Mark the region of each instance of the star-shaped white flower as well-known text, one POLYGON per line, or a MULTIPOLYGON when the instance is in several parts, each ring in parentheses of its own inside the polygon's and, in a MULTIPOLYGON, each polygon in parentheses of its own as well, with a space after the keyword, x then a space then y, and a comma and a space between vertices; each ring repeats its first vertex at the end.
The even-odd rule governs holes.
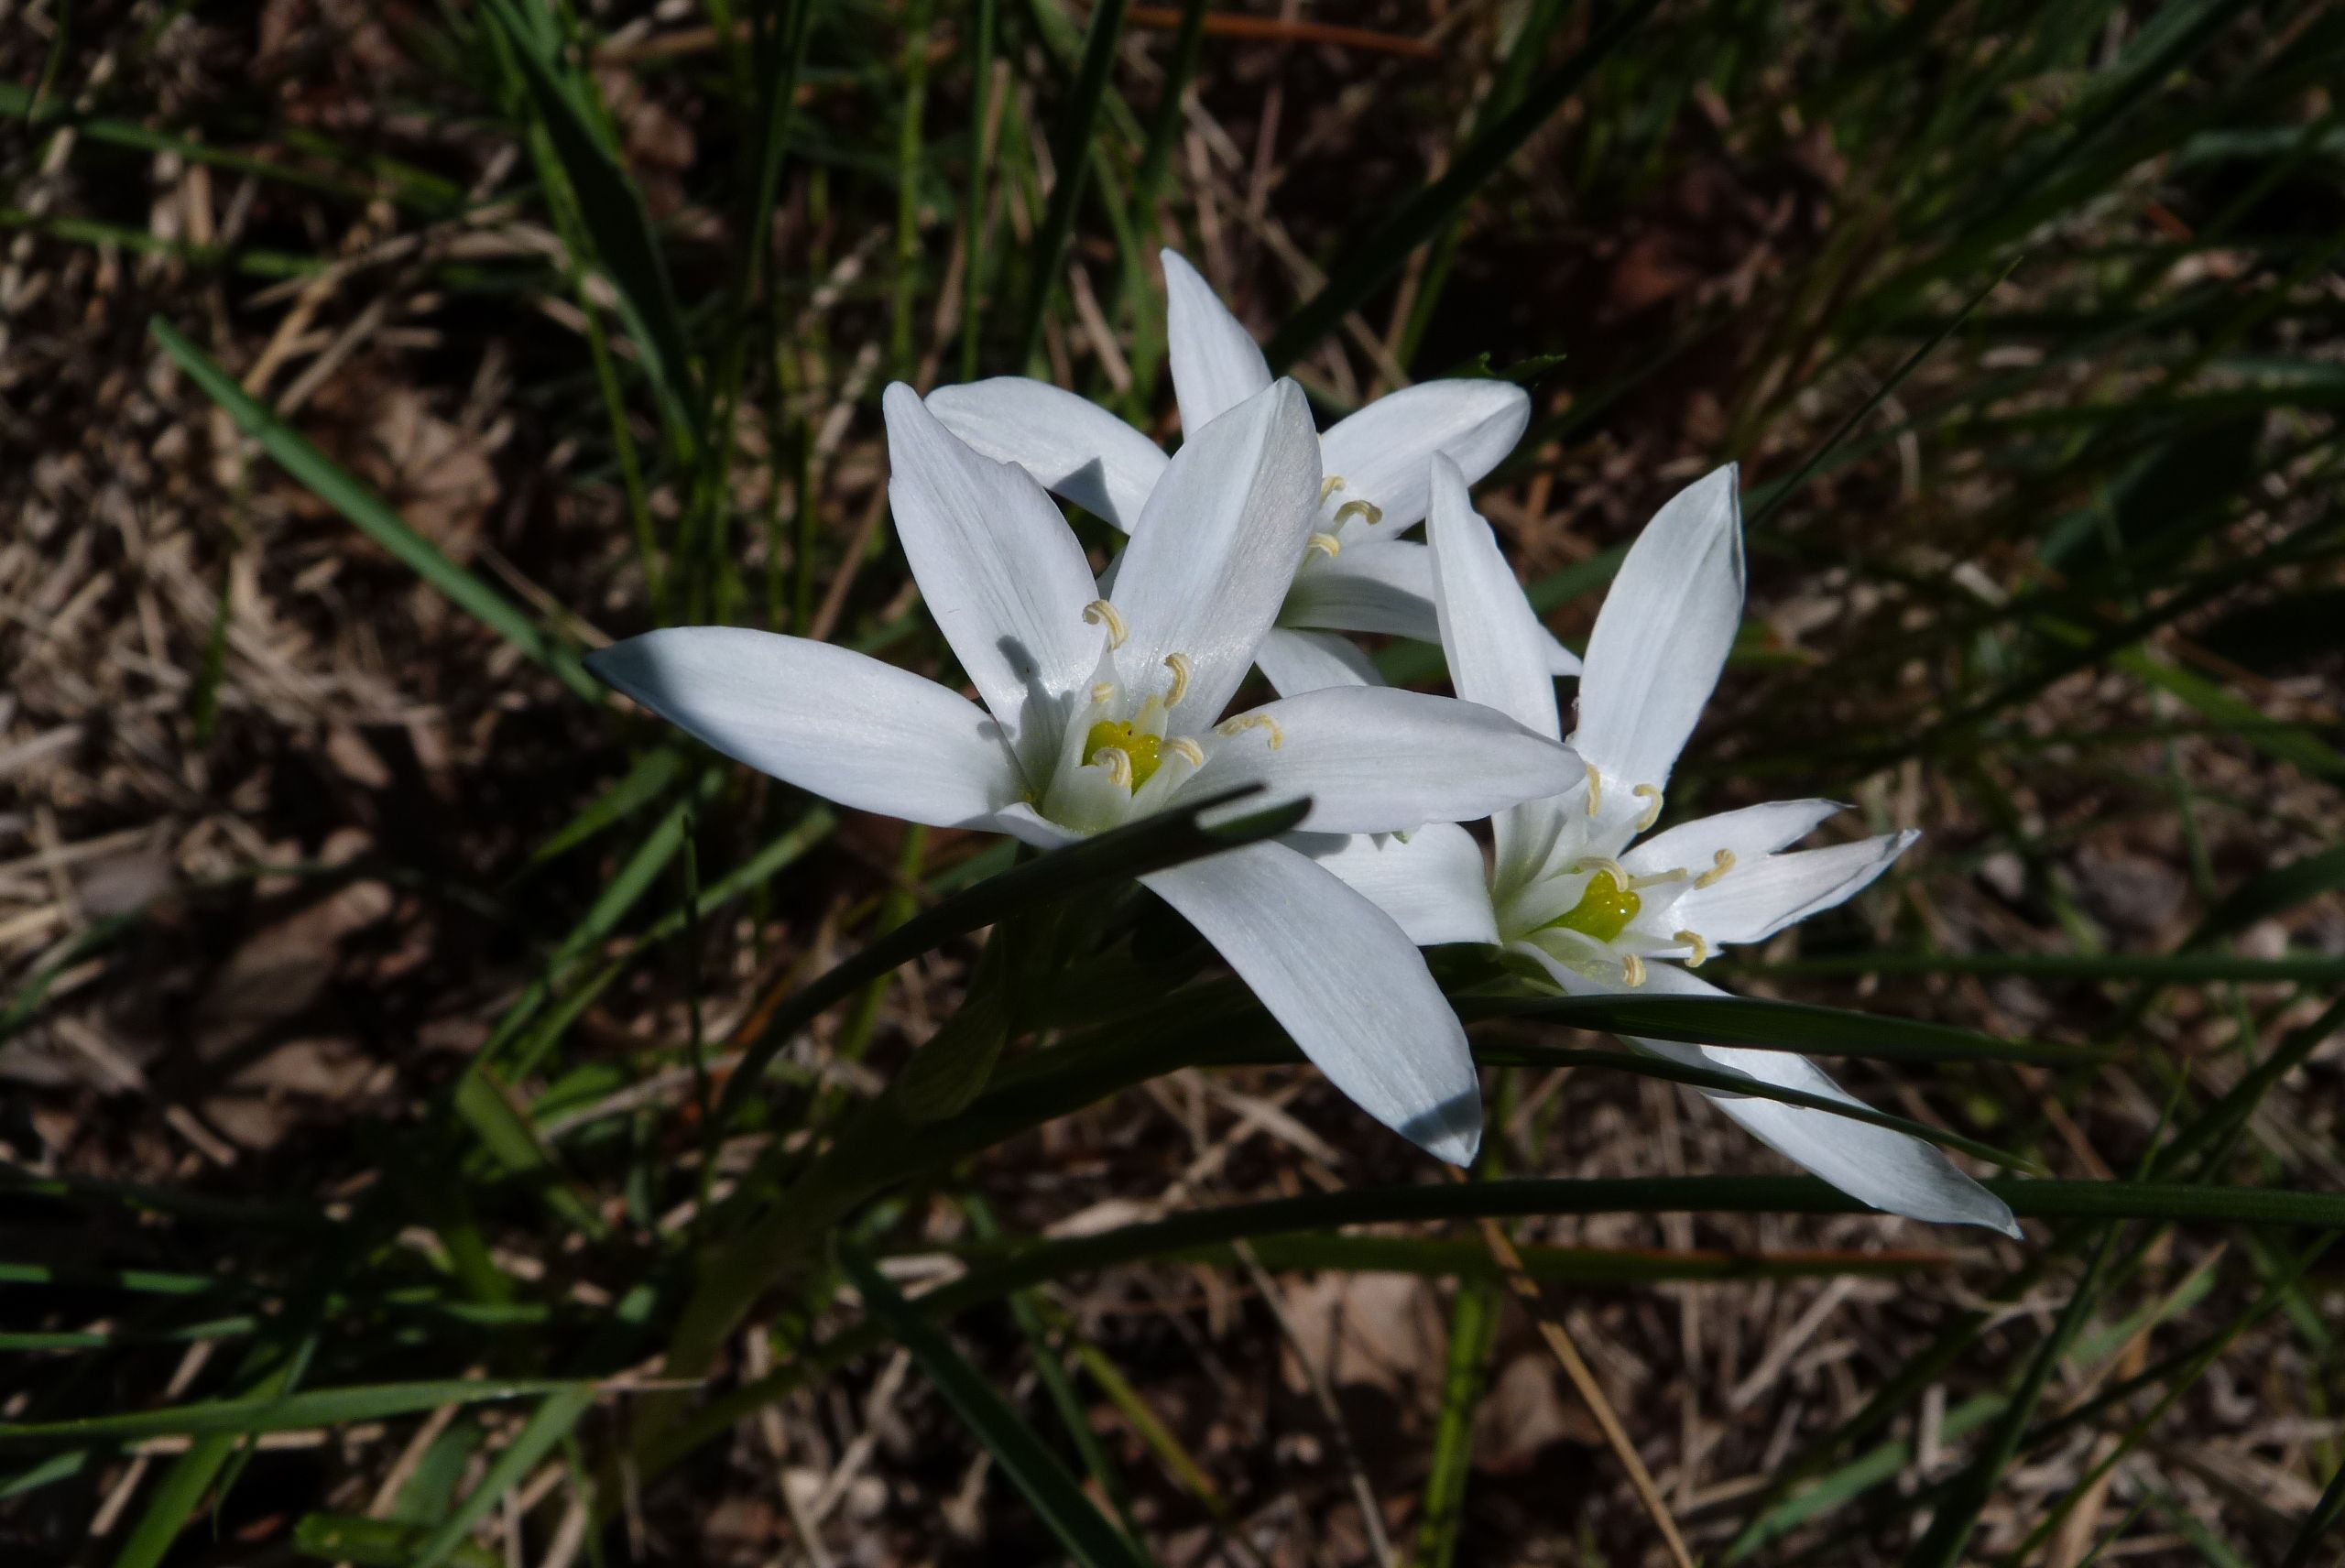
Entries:
MULTIPOLYGON (((1728 944, 1760 942, 1800 920, 1841 903, 1872 882, 1920 835, 1911 831, 1805 852, 1786 850, 1843 806, 1818 799, 1766 804, 1701 818, 1639 840, 1661 817, 1670 772, 1718 676, 1742 615, 1743 572, 1737 472, 1729 465, 1686 488, 1663 507, 1631 547, 1597 620, 1586 658, 1572 745, 1587 772, 1569 790, 1497 813, 1493 865, 1462 827, 1437 824, 1402 838, 1360 837, 1325 845, 1320 861, 1380 904, 1420 942, 1497 944, 1523 968, 1564 994, 1722 995, 1690 971, 1728 944)), ((1453 463, 1435 459, 1430 524, 1442 641, 1456 691, 1550 737, 1562 733, 1540 625, 1453 463)), ((1977 1224, 2019 1235, 2007 1205, 1958 1171, 1937 1148, 1888 1128, 1769 1099, 1711 1094, 1723 1111, 1771 1147, 1870 1205, 1921 1219, 1977 1224)), ((1857 1103, 1809 1061, 1791 1053, 1637 1040, 1642 1048, 1690 1064, 1730 1070, 1775 1085, 1857 1103)))
MULTIPOLYGON (((923 597, 984 706, 922 677, 829 644, 731 626, 669 628, 620 642, 589 660, 597 674, 729 757, 839 803, 929 824, 992 828, 1047 848, 1243 783, 1314 802, 1304 827, 1332 833, 1383 832, 1470 818, 1561 789, 1581 768, 1555 741, 1475 703, 1382 688, 1324 689, 1222 718, 1270 627, 1316 516, 1319 451, 1301 389, 1281 380, 1203 427, 1150 490, 1111 594, 1103 596, 1074 533, 1033 478, 971 451, 900 384, 885 392, 894 521, 923 597)), ((1367 1111, 1444 1160, 1469 1161, 1479 1141, 1479 1092, 1461 1029, 1410 940, 1391 918, 1294 848, 1261 842, 1142 877, 1209 940, 1310 1058, 1367 1111)))
MULTIPOLYGON (((1511 452, 1529 422, 1530 399, 1511 382, 1483 378, 1423 382, 1373 401, 1325 431, 1318 516, 1274 626, 1257 649, 1255 658, 1277 691, 1287 696, 1334 685, 1380 683, 1365 653, 1337 633, 1385 633, 1430 641, 1437 638, 1429 554, 1423 543, 1402 537, 1426 517, 1428 460, 1443 453, 1477 482, 1511 452)), ((1146 435, 1074 393, 1029 378, 1008 376, 936 389, 926 401, 939 419, 981 453, 1021 466, 1049 489, 1129 533, 1167 470, 1168 458, 1146 435)), ((1169 248, 1162 253, 1167 287, 1170 363, 1183 432, 1191 440, 1221 414, 1271 385, 1271 372, 1260 346, 1190 264, 1169 248)), ((1556 674, 1576 672, 1578 659, 1543 631, 1543 646, 1556 674)))

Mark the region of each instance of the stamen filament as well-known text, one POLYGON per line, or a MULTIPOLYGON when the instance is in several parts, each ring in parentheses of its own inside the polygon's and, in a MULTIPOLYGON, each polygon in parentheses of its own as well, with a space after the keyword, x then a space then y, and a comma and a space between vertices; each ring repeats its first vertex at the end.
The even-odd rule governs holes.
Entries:
POLYGON ((1282 731, 1276 721, 1262 713, 1255 713, 1237 715, 1216 726, 1216 733, 1227 736, 1234 736, 1249 728, 1261 728, 1269 731, 1269 748, 1274 751, 1280 749, 1283 743, 1282 731))
POLYGON ((1639 890, 1648 887, 1671 884, 1686 879, 1690 874, 1686 868, 1677 867, 1666 871, 1635 877, 1625 885, 1631 890, 1639 890))
POLYGON ((1716 852, 1713 868, 1695 878, 1696 888, 1707 888, 1721 879, 1736 866, 1736 857, 1730 850, 1721 849, 1716 852))
POLYGON ((1129 635, 1128 625, 1120 613, 1107 599, 1097 599, 1086 605, 1083 612, 1083 618, 1086 624, 1103 625, 1107 628, 1111 648, 1121 648, 1129 635))
POLYGON ((1710 943, 1700 933, 1688 930, 1681 930, 1673 933, 1673 940, 1693 948, 1693 955, 1685 961, 1687 969, 1698 968, 1711 954, 1710 943))
POLYGON ((1650 829, 1658 820, 1663 808, 1663 794, 1659 788, 1651 784, 1638 784, 1632 790, 1633 796, 1648 800, 1650 804, 1636 824, 1636 831, 1642 833, 1650 829))
POLYGON ((1184 654, 1174 652, 1165 657, 1164 662, 1172 674, 1172 682, 1170 691, 1164 700, 1164 705, 1169 708, 1178 705, 1189 688, 1194 673, 1194 667, 1189 658, 1184 654))

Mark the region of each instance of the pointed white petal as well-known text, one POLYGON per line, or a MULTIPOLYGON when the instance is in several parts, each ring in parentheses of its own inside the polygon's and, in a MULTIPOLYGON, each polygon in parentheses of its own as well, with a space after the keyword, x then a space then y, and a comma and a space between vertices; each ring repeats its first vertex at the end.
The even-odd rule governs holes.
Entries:
POLYGON ((1710 887, 1687 892, 1675 905, 1674 919, 1717 944, 1757 942, 1816 913, 1844 902, 1881 876, 1921 834, 1908 830, 1856 843, 1773 855, 1738 866, 1710 887))
POLYGON ((1161 252, 1168 294, 1168 334, 1171 368, 1185 440, 1193 440, 1212 421, 1272 384, 1266 359, 1250 333, 1223 304, 1210 285, 1183 257, 1169 248, 1161 252))
POLYGON ((1340 497, 1364 499, 1380 507, 1383 515, 1374 528, 1379 534, 1403 529, 1426 517, 1428 463, 1436 453, 1447 456, 1463 472, 1467 483, 1478 482, 1511 451, 1529 422, 1530 400, 1521 387, 1498 379, 1450 379, 1424 383, 1382 397, 1329 429, 1325 439, 1325 472, 1346 479, 1340 497))
POLYGON ((1434 573, 1440 638, 1456 692, 1462 698, 1497 709, 1534 732, 1558 740, 1562 734, 1550 661, 1551 641, 1500 550, 1493 530, 1472 508, 1463 472, 1447 456, 1436 455, 1431 462, 1432 495, 1428 536, 1434 573))
POLYGON ((1280 614, 1280 625, 1363 633, 1387 633, 1430 642, 1438 639, 1438 626, 1432 600, 1434 572, 1427 546, 1415 540, 1378 539, 1346 545, 1335 559, 1311 554, 1298 572, 1280 614))
MULTIPOLYGON (((1957 1169, 1941 1149, 1902 1133, 1825 1112, 1753 1097, 1704 1092, 1705 1098, 1777 1152, 1873 1208, 1934 1223, 1980 1225, 2017 1237, 2021 1233, 2006 1203, 1957 1169)), ((1794 1053, 1635 1039, 1632 1044, 1674 1060, 1740 1073, 1764 1083, 1861 1105, 1813 1063, 1794 1053)), ((1670 964, 1652 964, 1642 994, 1720 996, 1720 990, 1670 964)), ((1549 962, 1550 974, 1570 994, 1635 995, 1622 986, 1601 984, 1549 962)))
POLYGON ((1392 917, 1419 947, 1459 942, 1495 945, 1500 942, 1480 847, 1465 829, 1451 823, 1429 823, 1411 833, 1340 836, 1298 833, 1289 841, 1392 917))
POLYGON ((1282 800, 1308 794, 1314 805, 1303 830, 1336 833, 1404 832, 1427 822, 1471 821, 1528 799, 1556 794, 1583 771, 1571 753, 1488 707, 1392 688, 1355 686, 1325 689, 1273 702, 1230 721, 1234 733, 1218 736, 1191 789, 1214 791, 1259 781, 1282 800))
POLYGON ((744 627, 668 627, 623 641, 589 656, 585 662, 599 677, 729 757, 844 805, 939 827, 977 823, 1017 795, 1022 787, 998 724, 975 703, 925 679, 845 648, 744 627))
POLYGON ((1012 802, 997 811, 990 825, 1034 848, 1047 850, 1062 847, 1080 841, 1085 835, 1044 818, 1030 803, 1021 800, 1012 802))
POLYGON ((1737 466, 1729 464, 1689 486, 1663 507, 1631 547, 1598 618, 1587 655, 1573 745, 1622 790, 1641 783, 1662 787, 1714 686, 1740 621, 1744 577, 1737 466))
POLYGON ((1133 526, 1168 461, 1155 443, 1108 411, 1071 392, 1026 377, 1002 376, 974 383, 940 387, 927 395, 926 406, 948 430, 986 458, 1020 466, 1045 488, 1128 532, 1133 526))
POLYGON ((1167 655, 1183 653, 1191 664, 1191 684, 1175 715, 1196 728, 1218 715, 1243 679, 1291 583, 1316 513, 1319 447, 1303 393, 1292 381, 1282 380, 1195 433, 1185 442, 1151 494, 1118 570, 1115 602, 1130 633, 1118 661, 1132 679, 1158 670, 1167 655))
POLYGON ((1444 1160, 1467 1165, 1478 1149, 1482 1121, 1478 1083, 1462 1029, 1406 933, 1389 916, 1308 858, 1278 844, 1257 844, 1140 878, 1196 927, 1332 1083, 1376 1118, 1444 1160))
POLYGON ((1003 723, 1031 776, 1042 778, 1058 736, 1053 724, 1029 725, 1023 716, 1030 702, 1055 713, 1058 697, 1088 678, 1096 668, 1102 634, 1081 618, 1096 588, 1087 561, 1064 519, 1033 479, 1020 469, 979 455, 943 426, 908 386, 890 385, 883 397, 890 463, 889 495, 898 533, 930 612, 993 715, 1003 723))
POLYGON ((1363 650, 1334 632, 1272 627, 1256 649, 1256 663, 1281 696, 1292 696, 1327 687, 1351 685, 1380 685, 1384 683, 1372 660, 1363 650))
POLYGON ((1576 677, 1582 673, 1584 668, 1582 659, 1551 634, 1547 632, 1547 667, 1551 675, 1556 677, 1576 677))
POLYGON ((1848 809, 1843 803, 1816 799, 1766 803, 1718 813, 1688 822, 1638 843, 1619 858, 1632 874, 1648 875, 1680 866, 1699 875, 1713 870, 1720 849, 1733 856, 1729 864, 1749 866, 1800 840, 1823 822, 1848 809))

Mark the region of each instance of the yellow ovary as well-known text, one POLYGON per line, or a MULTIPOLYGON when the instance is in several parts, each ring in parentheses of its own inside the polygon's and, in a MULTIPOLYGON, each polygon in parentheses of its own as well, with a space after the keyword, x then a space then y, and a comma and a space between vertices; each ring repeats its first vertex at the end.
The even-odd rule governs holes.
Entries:
POLYGON ((1554 926, 1572 931, 1607 943, 1617 938, 1636 917, 1642 909, 1642 898, 1633 890, 1627 887, 1609 872, 1598 870, 1590 878, 1576 905, 1551 923, 1554 926))
POLYGON ((1082 763, 1089 766, 1103 749, 1119 750, 1128 758, 1130 769, 1130 788, 1137 789, 1147 782, 1162 764, 1162 737, 1139 730, 1125 721, 1101 720, 1088 730, 1082 753, 1082 763))

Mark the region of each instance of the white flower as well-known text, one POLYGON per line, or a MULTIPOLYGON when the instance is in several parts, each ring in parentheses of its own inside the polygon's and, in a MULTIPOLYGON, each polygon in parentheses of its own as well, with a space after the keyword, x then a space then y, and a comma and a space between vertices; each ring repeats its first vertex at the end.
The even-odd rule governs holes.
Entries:
MULTIPOLYGON (((729 626, 661 629, 611 647, 590 660, 601 677, 733 758, 845 805, 932 824, 991 828, 1050 847, 1232 785, 1260 783, 1277 798, 1311 797, 1308 826, 1330 833, 1381 832, 1468 818, 1560 789, 1580 766, 1555 742, 1473 703, 1377 687, 1314 691, 1218 720, 1245 677, 1311 530, 1319 483, 1316 444, 1301 389, 1282 380, 1202 429, 1151 488, 1111 597, 1102 597, 1075 536, 1031 476, 970 451, 900 384, 885 393, 895 525, 925 601, 984 705, 914 674, 828 644, 729 626)), ((1468 1161, 1479 1143, 1479 1093, 1461 1029, 1408 938, 1389 917, 1292 847, 1261 842, 1141 878, 1205 935, 1313 1061, 1369 1113, 1444 1159, 1468 1161)))
MULTIPOLYGON (((1254 655, 1274 687, 1284 696, 1334 685, 1381 683, 1364 653, 1337 632, 1386 633, 1433 642, 1437 637, 1428 550, 1404 535, 1426 517, 1428 461, 1437 452, 1452 459, 1472 484, 1491 470, 1512 448, 1529 422, 1530 402, 1520 387, 1496 379, 1449 379, 1419 384, 1375 400, 1325 431, 1318 515, 1276 622, 1254 655)), ((938 388, 926 400, 941 420, 978 452, 1022 467, 1049 489, 1129 533, 1166 471, 1167 457, 1147 436, 1075 394, 1037 380, 1009 376, 938 388)), ((1272 384, 1262 350, 1190 264, 1169 248, 1162 253, 1167 286, 1171 370, 1184 434, 1190 441, 1223 413, 1272 384)), ((1578 659, 1542 630, 1543 648, 1555 674, 1576 672, 1578 659)))
MULTIPOLYGON (((1358 837, 1329 847, 1321 861, 1380 904, 1421 943, 1494 943, 1545 983, 1566 994, 1721 995, 1689 971, 1729 944, 1756 942, 1848 898, 1876 879, 1919 835, 1910 831, 1827 848, 1784 852, 1841 806, 1822 800, 1772 803, 1702 818, 1638 841, 1661 817, 1669 774, 1719 673, 1741 617, 1743 571, 1736 470, 1729 465, 1688 487, 1664 506, 1632 546, 1597 621, 1586 658, 1572 746, 1586 764, 1586 777, 1558 797, 1523 803, 1496 815, 1493 866, 1462 828, 1439 824, 1402 839, 1358 837)), ((1562 735, 1539 624, 1454 465, 1436 458, 1430 526, 1443 643, 1457 692, 1551 737, 1562 735)), ((1887 1128, 1762 1098, 1711 1094, 1725 1113, 1775 1149, 1871 1205, 1925 1220, 1975 1223, 2019 1235, 2007 1205, 1958 1171, 1937 1148, 1887 1128)), ((1636 1040, 1642 1048, 1687 1063, 1730 1070, 1777 1085, 1856 1103, 1808 1060, 1785 1052, 1636 1040)))

